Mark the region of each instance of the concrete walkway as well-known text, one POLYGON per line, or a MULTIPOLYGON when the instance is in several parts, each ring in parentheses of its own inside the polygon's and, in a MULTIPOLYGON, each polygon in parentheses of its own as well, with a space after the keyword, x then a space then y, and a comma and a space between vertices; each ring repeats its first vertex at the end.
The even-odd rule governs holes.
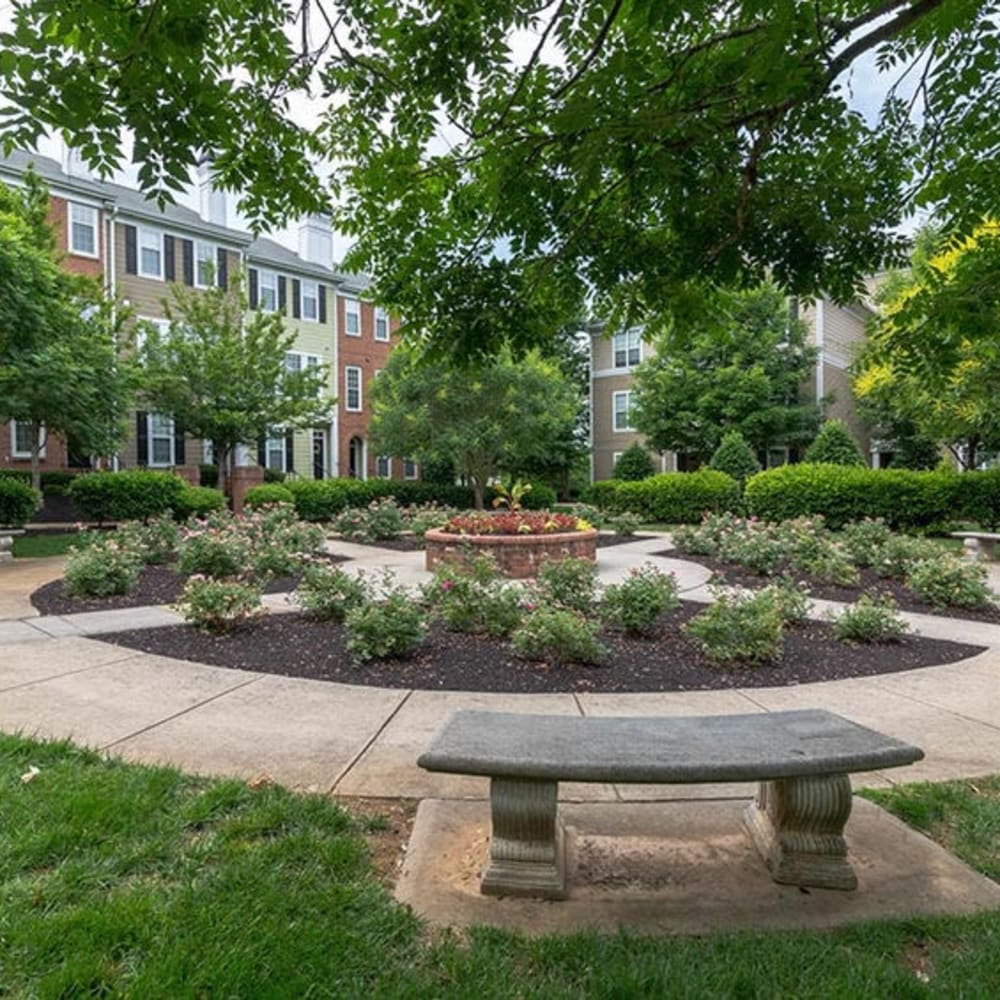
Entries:
MULTIPOLYGON (((224 669, 131 651, 86 638, 88 633, 174 622, 174 614, 161 607, 54 617, 21 616, 13 596, 60 574, 54 560, 32 560, 0 567, 0 595, 8 595, 15 617, 0 623, 0 730, 71 738, 132 760, 168 762, 193 772, 253 777, 263 774, 292 787, 349 795, 481 798, 488 791, 482 779, 422 773, 413 763, 439 725, 456 708, 492 708, 536 713, 693 715, 764 711, 805 707, 823 707, 923 747, 927 758, 912 767, 860 776, 860 785, 1000 773, 1000 627, 911 615, 920 631, 992 647, 965 662, 889 675, 790 687, 615 695, 579 694, 514 695, 370 688, 224 669)), ((645 800, 746 792, 741 786, 677 787, 566 784, 561 791, 566 798, 584 801, 645 800)), ((394 570, 401 581, 413 585, 425 578, 421 555, 337 544, 336 549, 357 559, 346 566, 355 571, 394 570)), ((601 579, 616 580, 667 542, 659 537, 599 551, 601 579)), ((677 572, 685 598, 706 599, 704 567, 658 556, 650 561, 677 572)), ((277 594, 268 600, 276 610, 289 604, 277 594)))

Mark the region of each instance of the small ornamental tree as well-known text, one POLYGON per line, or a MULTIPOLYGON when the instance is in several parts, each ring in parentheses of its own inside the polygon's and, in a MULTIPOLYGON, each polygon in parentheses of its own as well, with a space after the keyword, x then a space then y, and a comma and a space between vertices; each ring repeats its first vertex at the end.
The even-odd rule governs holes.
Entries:
POLYGON ((842 420, 829 420, 824 423, 818 436, 806 451, 805 460, 810 463, 821 463, 851 466, 867 466, 859 445, 842 420))
POLYGON ((652 459, 648 451, 640 445, 636 443, 623 452, 615 463, 612 478, 621 480, 636 481, 644 479, 654 474, 655 470, 652 459))
POLYGON ((747 479, 761 469, 759 461, 739 430, 733 430, 726 433, 711 459, 710 468, 730 475, 740 483, 741 492, 747 479))

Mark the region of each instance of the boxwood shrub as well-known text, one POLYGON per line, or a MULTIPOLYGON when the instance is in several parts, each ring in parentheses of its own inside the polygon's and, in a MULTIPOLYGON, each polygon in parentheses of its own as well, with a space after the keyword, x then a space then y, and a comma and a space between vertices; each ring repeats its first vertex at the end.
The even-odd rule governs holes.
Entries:
POLYGON ((284 485, 278 483, 268 484, 264 483, 250 488, 245 495, 244 503, 247 508, 252 509, 269 504, 286 503, 294 503, 294 497, 291 491, 284 485))
POLYGON ((0 477, 0 526, 8 526, 19 527, 26 523, 41 505, 41 495, 28 484, 15 477, 0 477))
POLYGON ((191 517, 204 517, 211 513, 221 510, 227 506, 227 500, 225 495, 222 491, 210 487, 185 485, 170 506, 175 518, 179 521, 186 520, 191 517))
POLYGON ((865 518, 882 518, 893 528, 919 528, 949 521, 962 516, 966 505, 963 500, 976 473, 960 475, 944 471, 923 472, 899 469, 876 470, 841 465, 804 463, 784 466, 759 473, 748 481, 745 492, 747 512, 766 520, 779 521, 806 515, 822 515, 832 529, 865 518))
POLYGON ((610 513, 628 512, 637 514, 647 521, 667 523, 698 523, 706 511, 717 512, 737 509, 739 502, 739 486, 734 477, 708 468, 690 473, 666 473, 652 476, 640 481, 605 480, 595 483, 586 494, 589 502, 610 513))
POLYGON ((78 476, 68 488, 68 492, 76 508, 84 518, 102 523, 117 520, 144 520, 151 516, 171 511, 187 485, 184 480, 170 472, 137 470, 117 472, 97 472, 78 476))
POLYGON ((384 479, 362 480, 344 478, 321 480, 290 480, 283 485, 292 493, 298 517, 311 521, 328 521, 349 507, 365 507, 373 500, 393 495, 400 506, 434 502, 460 508, 472 507, 473 500, 472 489, 463 486, 384 479))

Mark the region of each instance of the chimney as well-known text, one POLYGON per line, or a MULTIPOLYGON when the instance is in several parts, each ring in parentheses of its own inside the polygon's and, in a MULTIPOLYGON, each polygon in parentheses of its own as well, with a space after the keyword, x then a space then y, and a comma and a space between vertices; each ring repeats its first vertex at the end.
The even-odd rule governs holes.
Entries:
POLYGON ((197 165, 197 172, 200 200, 200 216, 206 221, 222 227, 227 226, 227 205, 225 192, 216 187, 212 175, 212 160, 211 156, 204 156, 197 165))
POLYGON ((61 165, 65 174, 72 177, 87 179, 93 179, 92 173, 78 149, 63 141, 61 145, 61 165))
POLYGON ((305 260, 333 269, 333 235, 331 222, 329 218, 319 215, 312 214, 305 217, 300 224, 299 231, 299 255, 305 260))

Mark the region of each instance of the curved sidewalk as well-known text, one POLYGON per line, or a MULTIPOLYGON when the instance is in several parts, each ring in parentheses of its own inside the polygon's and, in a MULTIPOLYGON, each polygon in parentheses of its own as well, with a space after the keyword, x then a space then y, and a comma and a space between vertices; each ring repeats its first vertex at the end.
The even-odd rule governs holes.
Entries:
MULTIPOLYGON (((76 615, 0 622, 0 730, 71 738, 132 760, 172 763, 192 772, 253 777, 265 774, 288 786, 338 794, 385 797, 486 797, 486 780, 424 773, 413 763, 439 725, 455 708, 493 708, 537 713, 694 715, 765 711, 804 707, 823 707, 925 748, 926 759, 909 768, 861 776, 862 784, 975 776, 1000 771, 1000 627, 918 615, 922 625, 960 631, 948 637, 991 646, 985 653, 961 663, 880 676, 789 687, 611 695, 581 693, 517 695, 370 688, 225 669, 141 653, 88 639, 82 634, 97 622, 76 615)), ((744 793, 740 786, 690 788, 566 784, 561 790, 566 799, 647 799, 744 793)), ((665 546, 661 538, 600 550, 601 579, 619 578, 640 557, 665 546)), ((414 555, 364 549, 354 567, 372 570, 395 564, 405 582, 417 582, 423 571, 414 555)), ((130 628, 170 612, 154 608, 96 613, 117 616, 130 628)), ((702 597, 703 568, 670 559, 684 568, 685 597, 702 597)))

